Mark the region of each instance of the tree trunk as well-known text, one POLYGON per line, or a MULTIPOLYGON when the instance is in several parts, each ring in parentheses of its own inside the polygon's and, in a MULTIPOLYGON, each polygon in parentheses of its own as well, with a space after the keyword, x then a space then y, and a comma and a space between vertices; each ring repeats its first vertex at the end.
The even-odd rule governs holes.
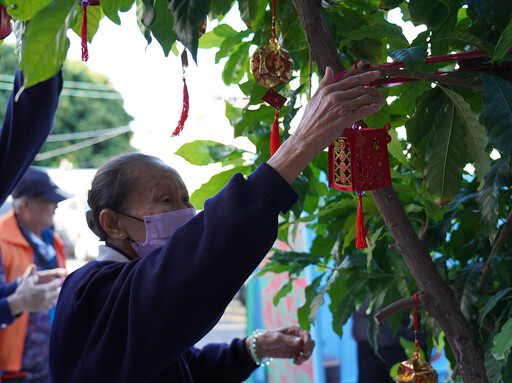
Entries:
MULTIPOLYGON (((419 289, 419 297, 422 307, 434 317, 444 332, 447 340, 450 345, 456 360, 458 369, 464 383, 483 383, 488 382, 485 370, 483 351, 474 336, 455 299, 453 292, 444 282, 438 272, 432 260, 427 247, 419 238, 410 222, 404 208, 392 186, 372 191, 371 194, 380 213, 384 219, 387 227, 417 284, 419 289)), ((325 73, 325 67, 330 66, 335 72, 344 70, 335 44, 326 26, 321 5, 321 0, 292 0, 302 24, 312 53, 321 74, 325 73)))

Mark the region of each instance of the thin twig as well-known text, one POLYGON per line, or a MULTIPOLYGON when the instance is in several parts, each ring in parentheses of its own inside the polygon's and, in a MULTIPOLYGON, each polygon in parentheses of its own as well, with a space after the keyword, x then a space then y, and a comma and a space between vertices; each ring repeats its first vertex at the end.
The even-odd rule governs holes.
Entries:
MULTIPOLYGON (((379 325, 388 318, 395 314, 400 312, 406 309, 413 307, 415 303, 415 299, 413 295, 409 297, 405 297, 387 306, 378 312, 374 315, 374 319, 379 325)), ((418 307, 421 307, 420 303, 418 301, 418 307)))

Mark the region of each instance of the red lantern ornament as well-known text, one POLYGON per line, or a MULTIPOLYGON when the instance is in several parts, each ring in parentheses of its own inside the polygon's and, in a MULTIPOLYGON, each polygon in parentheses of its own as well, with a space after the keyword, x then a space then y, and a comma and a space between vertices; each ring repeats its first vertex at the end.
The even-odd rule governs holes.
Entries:
POLYGON ((392 127, 388 124, 382 129, 368 129, 366 125, 357 123, 352 129, 345 129, 344 133, 329 146, 328 161, 329 165, 328 174, 329 187, 342 191, 357 192, 359 203, 356 219, 357 234, 356 239, 356 248, 367 248, 366 238, 372 244, 366 229, 363 216, 362 203, 363 192, 380 188, 391 185, 387 144, 392 140, 387 131, 392 127))
POLYGON ((87 17, 87 10, 88 6, 100 6, 100 0, 82 0, 81 3, 83 15, 82 13, 81 41, 82 53, 82 61, 88 61, 88 46, 87 25, 88 24, 87 17))
POLYGON ((3 39, 7 37, 12 31, 12 20, 11 16, 7 13, 6 6, 0 3, 0 39, 3 39))
POLYGON ((271 156, 276 152, 280 145, 279 128, 278 117, 279 119, 280 110, 287 99, 272 89, 285 84, 291 79, 294 65, 290 55, 283 47, 277 44, 275 23, 276 5, 276 0, 273 0, 272 33, 272 37, 269 44, 258 49, 251 58, 250 63, 250 69, 256 82, 260 85, 269 88, 269 89, 262 99, 276 109, 270 140, 270 150, 271 156))
POLYGON ((414 334, 416 351, 413 358, 403 362, 399 366, 397 370, 396 383, 438 383, 438 375, 435 369, 427 362, 420 358, 419 347, 419 343, 417 338, 418 326, 418 298, 417 294, 414 294, 415 302, 413 311, 414 323, 414 334))

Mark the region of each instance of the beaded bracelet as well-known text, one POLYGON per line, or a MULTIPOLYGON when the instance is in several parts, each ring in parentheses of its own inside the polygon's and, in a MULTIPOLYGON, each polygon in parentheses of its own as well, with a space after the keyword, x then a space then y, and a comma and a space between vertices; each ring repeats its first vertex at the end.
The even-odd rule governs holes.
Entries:
POLYGON ((253 359, 255 363, 259 366, 265 365, 269 365, 273 358, 263 358, 261 359, 257 356, 256 351, 256 343, 257 339, 260 335, 264 333, 264 331, 260 329, 258 329, 253 331, 250 337, 250 352, 253 359))

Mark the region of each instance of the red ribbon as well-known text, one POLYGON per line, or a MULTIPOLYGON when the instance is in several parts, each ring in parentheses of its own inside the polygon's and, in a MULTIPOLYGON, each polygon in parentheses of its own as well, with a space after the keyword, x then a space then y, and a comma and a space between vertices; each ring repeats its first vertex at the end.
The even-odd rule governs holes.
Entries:
POLYGON ((416 351, 414 354, 414 358, 417 359, 420 357, 419 347, 419 343, 417 338, 418 326, 418 297, 416 293, 414 294, 415 302, 415 303, 413 307, 414 327, 414 331, 415 345, 416 351))
POLYGON ((183 99, 182 112, 177 126, 172 134, 172 138, 178 136, 182 131, 184 127, 185 122, 188 118, 189 106, 189 97, 188 90, 185 77, 185 69, 188 65, 188 61, 186 49, 184 50, 181 57, 182 61, 183 79, 183 99))
POLYGON ((87 8, 89 4, 89 0, 83 0, 81 4, 82 5, 83 15, 81 33, 81 37, 82 57, 82 61, 87 61, 89 56, 88 55, 88 51, 87 30, 87 8))
POLYGON ((280 111, 278 108, 275 113, 275 117, 272 128, 271 132, 270 141, 270 150, 271 156, 273 156, 275 152, 279 149, 280 145, 279 122, 278 121, 280 111))

